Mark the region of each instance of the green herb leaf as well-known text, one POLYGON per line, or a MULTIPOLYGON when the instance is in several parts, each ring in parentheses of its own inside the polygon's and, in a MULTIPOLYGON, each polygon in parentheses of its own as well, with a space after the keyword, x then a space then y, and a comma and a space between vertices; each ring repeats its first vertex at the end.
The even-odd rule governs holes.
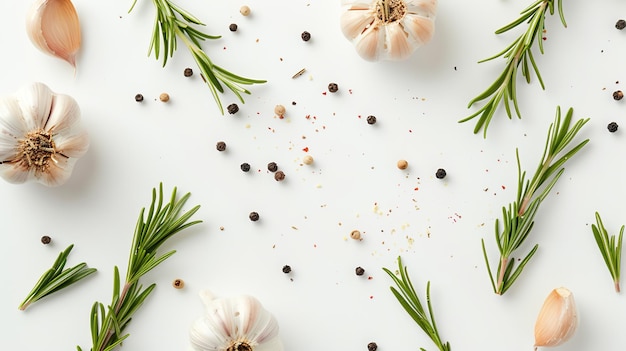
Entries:
POLYGON ((592 224, 592 231, 596 242, 613 280, 615 291, 619 293, 620 291, 620 273, 621 263, 622 243, 625 226, 621 227, 619 235, 616 243, 616 239, 615 235, 609 236, 608 232, 604 225, 598 212, 595 212, 596 224, 592 224))

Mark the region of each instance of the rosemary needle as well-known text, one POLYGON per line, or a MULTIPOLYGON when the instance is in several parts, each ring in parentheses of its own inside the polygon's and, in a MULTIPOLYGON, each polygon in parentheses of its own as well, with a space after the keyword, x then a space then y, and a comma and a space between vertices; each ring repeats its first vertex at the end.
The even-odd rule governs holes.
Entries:
MULTIPOLYGON (((424 309, 422 304, 415 290, 408 274, 407 268, 402 265, 401 257, 398 257, 398 265, 399 277, 386 268, 382 268, 392 279, 397 286, 389 288, 405 310, 425 333, 431 338, 440 351, 450 351, 450 346, 449 342, 443 343, 441 339, 436 325, 431 303, 430 294, 430 282, 427 283, 426 292, 426 298, 428 314, 424 309)), ((420 347, 420 350, 424 351, 426 350, 420 347)))
POLYGON ((60 253, 50 269, 47 270, 40 278, 24 300, 19 306, 19 310, 25 310, 28 306, 44 297, 49 295, 73 284, 91 274, 96 272, 96 268, 87 268, 86 262, 81 263, 71 268, 64 269, 68 257, 73 247, 73 243, 60 253))
POLYGON ((561 119, 560 107, 557 107, 555 120, 549 127, 547 139, 542 158, 531 180, 526 179, 526 172, 522 172, 519 158, 519 154, 516 149, 516 154, 518 170, 518 186, 516 200, 502 209, 502 228, 499 219, 495 220, 495 237, 500 256, 495 277, 491 270, 484 239, 482 239, 482 249, 492 287, 495 293, 501 295, 505 293, 517 279, 525 266, 539 247, 535 245, 514 270, 515 261, 512 255, 522 244, 528 236, 534 226, 534 217, 540 205, 554 186, 564 171, 563 164, 577 153, 590 140, 587 139, 566 151, 565 150, 589 119, 581 119, 570 126, 572 121, 573 109, 569 109, 564 119, 561 119))
POLYGON ((508 117, 512 118, 510 102, 511 101, 517 117, 521 118, 516 92, 518 67, 521 65, 522 76, 530 83, 531 73, 530 65, 542 88, 545 89, 538 67, 533 56, 532 49, 534 42, 538 43, 539 50, 543 55, 543 35, 545 27, 545 17, 547 12, 554 14, 556 1, 560 18, 563 25, 567 27, 562 10, 562 0, 536 0, 532 4, 522 11, 519 18, 507 25, 497 30, 495 34, 502 34, 524 23, 528 23, 527 30, 502 51, 486 59, 479 61, 481 63, 501 57, 506 59, 505 68, 498 78, 483 92, 469 102, 468 108, 476 103, 487 100, 483 106, 469 116, 458 122, 463 123, 478 117, 474 130, 477 134, 482 128, 484 137, 486 137, 487 129, 492 118, 499 106, 503 104, 508 117))
POLYGON ((619 293, 620 291, 620 272, 621 262, 622 242, 625 226, 621 227, 619 235, 616 243, 616 239, 615 235, 609 236, 608 232, 604 225, 598 212, 595 212, 596 224, 592 224, 592 231, 596 242, 614 282, 615 291, 619 293))

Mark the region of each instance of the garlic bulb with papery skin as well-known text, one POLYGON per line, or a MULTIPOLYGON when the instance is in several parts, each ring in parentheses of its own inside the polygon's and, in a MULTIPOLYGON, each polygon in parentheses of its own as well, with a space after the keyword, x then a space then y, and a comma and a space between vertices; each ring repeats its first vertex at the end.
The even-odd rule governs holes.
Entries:
POLYGON ((546 299, 539 313, 535 326, 535 351, 539 347, 546 347, 557 346, 568 340, 574 333, 578 324, 578 316, 573 294, 567 289, 562 287, 553 290, 546 299))
POLYGON ((30 180, 34 180, 49 186, 57 186, 65 183, 70 176, 77 159, 84 155, 89 146, 89 137, 80 122, 80 110, 78 104, 71 96, 53 93, 49 87, 42 83, 33 83, 18 90, 14 96, 0 98, 0 176, 11 183, 23 183, 30 180))
POLYGON ((409 57, 416 49, 429 42, 433 38, 437 0, 373 0, 369 3, 356 0, 343 0, 343 12, 341 16, 340 23, 343 34, 354 44, 359 55, 368 61, 387 60, 403 60, 409 57))
POLYGON ((283 351, 283 346, 278 336, 279 326, 274 316, 264 308, 256 298, 247 295, 231 298, 214 298, 209 291, 202 291, 200 295, 206 307, 205 315, 194 321, 190 330, 190 339, 194 351, 283 351))
POLYGON ((36 0, 33 4, 27 17, 27 32, 31 40, 41 51, 60 58, 68 62, 75 68, 76 66, 76 56, 81 44, 81 36, 79 19, 75 7, 70 0, 36 0))

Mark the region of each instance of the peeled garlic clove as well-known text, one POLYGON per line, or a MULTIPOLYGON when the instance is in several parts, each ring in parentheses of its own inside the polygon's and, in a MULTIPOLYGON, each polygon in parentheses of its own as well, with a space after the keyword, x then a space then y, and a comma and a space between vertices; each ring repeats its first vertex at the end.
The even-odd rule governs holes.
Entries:
POLYGON ((70 0, 37 0, 32 6, 27 18, 27 32, 34 45, 42 51, 49 54, 60 58, 68 62, 75 68, 76 66, 76 55, 80 47, 81 41, 81 36, 79 20, 75 7, 70 0))
POLYGON ((535 351, 539 347, 548 347, 557 346, 568 340, 574 333, 578 324, 578 320, 575 302, 573 295, 568 289, 562 287, 553 290, 546 299, 539 313, 535 326, 535 351))

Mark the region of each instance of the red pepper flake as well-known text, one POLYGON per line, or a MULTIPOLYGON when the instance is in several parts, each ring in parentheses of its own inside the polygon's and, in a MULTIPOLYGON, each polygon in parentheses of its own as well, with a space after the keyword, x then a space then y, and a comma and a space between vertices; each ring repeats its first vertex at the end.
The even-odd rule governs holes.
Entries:
POLYGON ((313 247, 316 248, 317 248, 317 244, 314 244, 313 247))
POLYGON ((408 133, 412 133, 412 130, 411 129, 407 130, 410 132, 408 133))
POLYGON ((226 46, 225 47, 224 45, 223 50, 226 50, 226 46))
POLYGON ((420 188, 416 187, 415 186, 414 191, 418 191, 419 189, 420 188))
POLYGON ((363 117, 360 115, 356 116, 360 119, 363 117))
POLYGON ((310 148, 306 147, 302 149, 304 152, 308 152, 310 150, 308 149, 310 148))
POLYGON ((327 95, 327 93, 325 91, 321 94, 323 95, 327 95))
POLYGON ((350 96, 352 93, 352 89, 348 89, 350 96))
POLYGON ((372 295, 371 294, 369 298, 372 299, 375 297, 372 295))
POLYGON ((310 119, 312 117, 310 115, 306 115, 305 117, 306 119, 310 119))
POLYGON ((367 276, 369 277, 366 279, 371 280, 374 278, 372 276, 367 276))
POLYGON ((506 188, 504 185, 501 185, 501 187, 504 191, 506 188))

